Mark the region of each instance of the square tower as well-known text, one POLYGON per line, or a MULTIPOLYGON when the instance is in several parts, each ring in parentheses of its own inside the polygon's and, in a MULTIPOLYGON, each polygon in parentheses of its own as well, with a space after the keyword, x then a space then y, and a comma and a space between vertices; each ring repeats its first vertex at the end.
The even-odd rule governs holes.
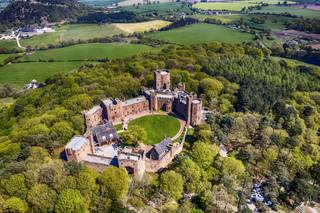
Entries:
POLYGON ((166 90, 170 89, 171 85, 170 80, 170 72, 167 70, 156 70, 154 73, 154 89, 157 90, 166 90))

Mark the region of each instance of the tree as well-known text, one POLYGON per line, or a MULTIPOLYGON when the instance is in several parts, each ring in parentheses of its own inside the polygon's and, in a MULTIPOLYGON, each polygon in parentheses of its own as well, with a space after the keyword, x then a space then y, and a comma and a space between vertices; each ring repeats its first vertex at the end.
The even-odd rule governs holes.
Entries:
POLYGON ((230 194, 228 192, 226 188, 222 185, 216 185, 218 186, 214 186, 212 191, 209 191, 209 190, 205 192, 201 195, 200 199, 207 213, 208 212, 235 212, 237 211, 236 202, 235 198, 230 194))
POLYGON ((91 97, 86 94, 81 94, 79 95, 75 95, 71 97, 65 101, 63 103, 66 108, 71 110, 75 112, 80 112, 85 109, 88 109, 93 106, 93 101, 91 97))
POLYGON ((25 176, 22 174, 14 174, 16 175, 12 175, 9 179, 5 179, 1 180, 1 186, 9 196, 15 196, 21 198, 25 198, 27 194, 28 190, 26 186, 25 180, 25 176))
POLYGON ((160 176, 160 185, 159 185, 162 192, 163 192, 170 197, 176 200, 178 200, 182 197, 183 191, 183 187, 184 183, 181 174, 178 173, 174 171, 167 171, 160 176))
POLYGON ((195 162, 190 159, 184 159, 180 164, 177 169, 177 170, 182 176, 184 180, 184 186, 187 192, 190 193, 199 193, 204 190, 204 188, 208 186, 208 182, 206 178, 203 174, 204 172, 195 162))
POLYGON ((218 155, 219 151, 219 147, 215 146, 217 145, 212 145, 208 143, 197 141, 193 146, 192 150, 191 155, 193 159, 198 165, 204 169, 206 169, 212 165, 214 158, 218 155))
POLYGON ((120 137, 121 137, 122 143, 123 145, 128 146, 138 146, 140 142, 141 143, 146 143, 147 138, 147 134, 145 130, 141 127, 137 126, 131 126, 128 131, 123 132, 120 137))
POLYGON ((126 170, 124 168, 110 167, 109 167, 104 170, 104 172, 98 177, 97 181, 100 186, 100 188, 102 196, 106 196, 115 201, 119 200, 123 200, 127 195, 129 188, 129 184, 130 180, 126 170))
POLYGON ((9 213, 23 213, 27 212, 28 208, 27 203, 19 198, 16 197, 12 197, 8 199, 4 202, 3 209, 3 211, 9 213))
POLYGON ((30 204, 32 209, 36 212, 53 212, 55 203, 57 199, 58 196, 56 192, 48 186, 44 184, 39 184, 34 186, 29 190, 27 198, 28 203, 30 204))
POLYGON ((213 78, 205 78, 200 81, 200 85, 199 86, 200 92, 205 93, 209 98, 213 98, 219 95, 224 87, 222 83, 219 81, 213 78))
POLYGON ((88 207, 89 207, 87 202, 85 199, 78 190, 72 189, 67 189, 63 191, 62 191, 58 198, 57 202, 55 206, 55 212, 60 213, 71 213, 88 212, 88 207))
POLYGON ((236 159, 233 157, 226 157, 228 158, 224 158, 222 164, 222 174, 223 178, 227 181, 236 181, 240 179, 245 171, 245 167, 241 161, 236 159))
POLYGON ((51 135, 55 136, 60 140, 64 141, 65 142, 69 140, 73 135, 73 129, 69 123, 65 121, 61 121, 59 122, 54 124, 51 129, 51 135))

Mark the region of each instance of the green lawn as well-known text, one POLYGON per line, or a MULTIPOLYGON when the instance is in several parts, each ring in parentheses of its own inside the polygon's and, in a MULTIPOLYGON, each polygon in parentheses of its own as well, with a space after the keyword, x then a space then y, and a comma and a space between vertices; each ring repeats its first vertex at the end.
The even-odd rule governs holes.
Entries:
MULTIPOLYGON (((242 0, 244 1, 240 1, 220 2, 204 2, 193 5, 194 8, 205 10, 219 10, 236 11, 240 11, 245 7, 256 6, 262 3, 274 4, 278 4, 278 2, 283 2, 285 1, 271 0, 242 0)), ((295 2, 289 1, 286 2, 289 4, 291 4, 295 2)))
POLYGON ((180 128, 180 124, 179 120, 174 117, 166 115, 148 115, 150 116, 145 116, 134 120, 129 123, 129 128, 130 130, 130 126, 136 125, 141 127, 145 129, 147 133, 147 144, 156 144, 160 142, 167 137, 172 137, 176 135, 179 132, 180 128))
POLYGON ((27 83, 34 79, 40 82, 42 82, 48 78, 58 73, 65 73, 76 69, 82 65, 87 64, 87 62, 55 62, 51 63, 43 62, 38 62, 34 63, 20 63, 8 64, 0 68, 0 84, 8 84, 19 87, 23 86, 27 83))
POLYGON ((157 32, 147 34, 147 36, 156 39, 165 40, 173 43, 182 44, 187 44, 206 43, 215 41, 219 42, 234 43, 239 43, 245 41, 249 41, 253 39, 253 35, 228 28, 224 26, 211 24, 205 24, 196 24, 174 29, 173 30, 157 32))
POLYGON ((62 41, 77 40, 86 40, 96 38, 100 38, 109 36, 110 37, 114 35, 120 34, 123 32, 113 26, 109 24, 98 25, 96 24, 67 24, 69 25, 64 25, 55 28, 56 32, 51 33, 47 33, 27 39, 23 39, 20 44, 25 47, 29 46, 36 47, 45 47, 51 44, 56 44, 62 41))
POLYGON ((148 52, 155 51, 158 49, 145 45, 134 44, 120 43, 90 43, 88 44, 83 44, 75 45, 63 48, 54 49, 42 51, 38 51, 31 55, 25 56, 19 60, 22 61, 32 61, 45 60, 49 60, 53 59, 58 61, 79 60, 93 60, 109 58, 109 59, 122 58, 133 56, 133 55, 148 52))
POLYGON ((251 12, 254 13, 269 13, 278 14, 285 13, 289 13, 293 15, 300 16, 307 18, 316 18, 320 19, 320 11, 313 10, 301 8, 299 8, 291 6, 279 6, 271 5, 273 6, 262 7, 262 9, 260 10, 255 10, 251 12))

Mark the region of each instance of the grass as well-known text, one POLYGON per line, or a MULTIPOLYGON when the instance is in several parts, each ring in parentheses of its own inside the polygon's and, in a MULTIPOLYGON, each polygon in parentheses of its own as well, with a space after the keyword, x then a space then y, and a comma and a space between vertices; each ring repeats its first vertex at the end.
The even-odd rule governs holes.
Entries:
POLYGON ((97 7, 103 7, 111 5, 117 3, 122 2, 119 0, 80 0, 80 2, 86 4, 90 6, 97 7))
POLYGON ((182 44, 187 44, 206 43, 215 41, 219 42, 234 43, 239 43, 245 41, 249 41, 253 39, 253 35, 228 28, 224 26, 211 24, 201 24, 197 24, 191 25, 184 27, 171 30, 151 33, 146 36, 156 39, 165 40, 173 43, 182 44))
POLYGON ((278 6, 272 5, 270 6, 264 7, 263 6, 261 10, 255 10, 251 12, 256 13, 270 13, 274 14, 289 13, 293 15, 305 17, 303 18, 316 18, 320 19, 320 11, 313 10, 301 8, 299 8, 291 6, 278 6))
POLYGON ((42 51, 38 51, 31 55, 25 56, 19 60, 22 61, 33 61, 44 60, 48 61, 49 60, 61 61, 80 60, 89 60, 106 59, 106 58, 110 59, 123 58, 132 56, 137 54, 154 51, 158 49, 145 45, 136 44, 118 43, 91 43, 87 44, 82 44, 61 48, 42 51))
POLYGON ((37 36, 26 39, 21 39, 21 45, 25 47, 29 46, 36 47, 45 47, 51 44, 57 44, 60 42, 72 40, 86 40, 95 38, 110 37, 119 34, 123 33, 122 31, 112 25, 108 24, 99 25, 95 24, 66 24, 68 25, 63 25, 55 28, 56 32, 51 33, 47 33, 37 36))
POLYGON ((130 130, 130 126, 136 125, 141 127, 144 128, 147 134, 147 144, 156 144, 160 142, 167 137, 172 137, 176 135, 179 132, 180 128, 180 124, 179 120, 174 117, 166 115, 149 115, 134 120, 129 123, 129 128, 130 130))
POLYGON ((151 30, 157 30, 162 28, 170 24, 170 22, 162 20, 156 20, 152 21, 137 23, 125 23, 111 24, 115 27, 121 31, 126 32, 124 33, 130 34, 136 32, 147 32, 151 30))
POLYGON ((170 15, 174 15, 177 11, 182 12, 188 13, 192 12, 190 8, 184 4, 177 2, 170 2, 168 3, 154 4, 135 6, 126 7, 126 10, 131 11, 139 15, 144 15, 152 13, 156 13, 158 16, 162 16, 164 17, 170 15))
POLYGON ((203 21, 207 18, 215 19, 220 20, 222 21, 222 23, 227 24, 228 24, 240 19, 243 16, 239 14, 223 15, 207 15, 201 14, 197 14, 195 15, 191 15, 187 17, 189 17, 197 19, 201 21, 203 21))
POLYGON ((28 83, 32 80, 35 79, 40 82, 44 82, 47 78, 51 77, 56 74, 69 72, 76 69, 82 65, 87 64, 86 62, 55 62, 51 63, 45 62, 38 62, 34 63, 18 63, 10 64, 0 67, 0 84, 9 84, 15 86, 21 87, 28 83))
MULTIPOLYGON (((242 0, 244 1, 240 1, 220 2, 208 2, 198 3, 192 6, 195 8, 205 10, 219 10, 236 11, 240 11, 245 7, 256 6, 264 2, 264 3, 273 4, 278 4, 278 2, 284 3, 283 2, 285 1, 271 0, 242 0)), ((291 4, 295 2, 289 1, 286 3, 291 4)))
POLYGON ((0 65, 8 58, 12 56, 14 56, 14 54, 0 54, 0 65))
MULTIPOLYGON (((141 5, 145 3, 145 1, 143 0, 127 0, 119 2, 119 5, 123 7, 131 6, 136 5, 138 5, 140 3, 141 5)), ((157 0, 161 3, 165 3, 172 2, 172 0, 157 0)), ((153 3, 154 2, 156 2, 156 0, 154 1, 149 1, 153 3)))
POLYGON ((0 40, 0 49, 6 50, 21 49, 16 45, 16 41, 14 40, 0 40))

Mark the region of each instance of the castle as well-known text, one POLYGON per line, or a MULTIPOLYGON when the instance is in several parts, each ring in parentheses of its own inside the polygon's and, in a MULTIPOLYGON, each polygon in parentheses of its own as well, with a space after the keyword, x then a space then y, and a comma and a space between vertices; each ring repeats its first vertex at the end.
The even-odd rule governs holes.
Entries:
POLYGON ((170 71, 166 70, 158 70, 154 72, 154 85, 152 89, 142 88, 142 95, 138 97, 124 101, 110 98, 102 100, 100 104, 85 112, 84 113, 86 123, 87 131, 83 136, 74 136, 65 148, 67 159, 85 163, 98 171, 102 171, 107 166, 113 165, 125 167, 127 171, 141 177, 144 172, 156 172, 162 168, 166 167, 173 159, 178 154, 182 151, 183 143, 186 131, 183 132, 184 136, 182 142, 175 142, 170 138, 166 138, 161 142, 152 147, 148 146, 140 146, 139 148, 125 147, 120 146, 118 133, 113 125, 124 124, 130 120, 142 116, 159 112, 173 113, 185 121, 185 131, 189 125, 195 126, 200 124, 202 120, 202 101, 197 97, 195 93, 189 93, 185 91, 185 84, 179 83, 175 89, 171 89, 170 71))

